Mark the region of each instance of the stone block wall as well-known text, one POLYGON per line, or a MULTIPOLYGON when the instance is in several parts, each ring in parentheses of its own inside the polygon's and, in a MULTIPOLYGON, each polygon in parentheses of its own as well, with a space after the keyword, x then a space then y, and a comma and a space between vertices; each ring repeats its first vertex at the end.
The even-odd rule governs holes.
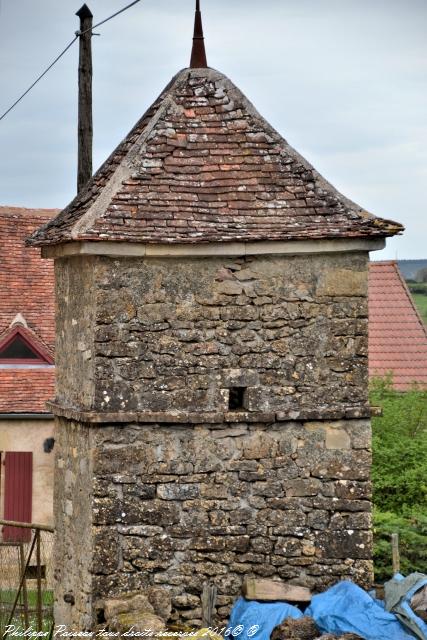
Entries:
POLYGON ((205 414, 205 420, 220 421, 229 408, 229 388, 245 388, 243 407, 249 413, 268 413, 272 420, 279 411, 282 419, 323 416, 333 418, 366 416, 367 397, 367 253, 319 255, 254 257, 227 259, 222 257, 161 259, 91 257, 83 261, 77 257, 58 260, 58 299, 62 301, 58 319, 58 351, 65 373, 58 378, 57 398, 62 405, 108 413, 129 412, 205 414))
POLYGON ((55 262, 56 339, 55 362, 55 375, 56 397, 59 401, 75 407, 87 407, 92 405, 95 381, 94 370, 94 351, 93 353, 96 308, 93 302, 95 287, 95 277, 94 260, 90 257, 83 257, 76 259, 68 259, 55 262))
POLYGON ((232 601, 239 595, 244 575, 276 577, 319 590, 340 579, 349 577, 365 587, 372 583, 371 539, 370 430, 369 420, 313 421, 292 421, 269 424, 256 423, 180 425, 84 425, 62 419, 58 447, 58 479, 56 508, 59 521, 64 521, 56 549, 64 564, 56 591, 59 604, 56 622, 76 625, 95 617, 94 604, 98 598, 157 585, 168 589, 172 596, 172 619, 197 625, 201 623, 200 595, 205 581, 218 586, 216 624, 226 621, 232 601), (65 594, 76 596, 74 605, 63 601, 65 594), (83 524, 90 517, 90 525, 83 524))
POLYGON ((92 506, 93 498, 92 484, 93 480, 92 460, 93 456, 91 431, 88 427, 62 419, 56 418, 54 494, 54 512, 55 534, 54 559, 54 584, 55 606, 54 616, 56 624, 65 624, 75 628, 90 629, 92 625, 92 578, 91 571, 93 552, 92 506))
POLYGON ((87 628, 95 622, 95 600, 156 584, 170 590, 173 600, 172 620, 201 623, 200 597, 204 581, 212 581, 218 588, 216 622, 224 622, 246 574, 277 577, 318 589, 347 576, 368 587, 372 579, 370 516, 370 446, 367 355, 367 252, 289 256, 144 258, 94 256, 57 259, 57 352, 61 363, 55 411, 60 415, 56 491, 57 549, 56 622, 87 628), (229 405, 237 393, 237 406, 229 405))

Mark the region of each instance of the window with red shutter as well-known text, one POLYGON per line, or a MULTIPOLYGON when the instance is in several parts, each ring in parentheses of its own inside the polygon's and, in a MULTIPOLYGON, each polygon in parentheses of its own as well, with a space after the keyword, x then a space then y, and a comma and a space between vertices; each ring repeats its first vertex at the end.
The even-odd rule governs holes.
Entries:
MULTIPOLYGON (((4 506, 4 519, 17 522, 31 522, 32 514, 32 488, 33 454, 30 452, 6 452, 5 457, 4 506)), ((8 542, 28 542, 31 538, 31 530, 14 527, 6 526, 3 529, 3 541, 8 542)))

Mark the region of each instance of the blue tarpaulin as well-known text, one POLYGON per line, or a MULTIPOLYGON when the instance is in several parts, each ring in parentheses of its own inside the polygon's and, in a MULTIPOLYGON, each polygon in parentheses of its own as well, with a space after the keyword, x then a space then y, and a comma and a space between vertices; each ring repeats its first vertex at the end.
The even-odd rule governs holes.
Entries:
POLYGON ((402 625, 394 614, 387 612, 381 604, 375 600, 362 589, 350 581, 343 581, 334 586, 324 593, 314 596, 305 614, 313 618, 320 631, 338 634, 353 633, 358 635, 365 640, 414 640, 415 636, 402 625))
POLYGON ((290 617, 297 619, 307 615, 313 618, 320 632, 341 635, 352 632, 365 640, 413 640, 417 637, 400 622, 396 616, 385 609, 383 602, 374 599, 361 588, 349 581, 343 581, 321 594, 314 596, 310 605, 303 614, 298 608, 284 602, 273 602, 269 603, 246 600, 242 597, 237 600, 232 611, 227 634, 229 638, 254 638, 254 640, 268 640, 274 628, 290 617))
POLYGON ((385 606, 386 610, 394 613, 403 624, 413 632, 416 636, 422 640, 427 640, 427 624, 419 617, 415 614, 410 605, 412 598, 416 592, 427 585, 427 575, 415 572, 406 577, 396 573, 392 580, 388 581, 385 585, 385 606))
POLYGON ((228 626, 229 631, 228 638, 234 638, 245 639, 253 637, 256 640, 269 640, 273 629, 289 617, 294 618, 301 618, 303 614, 298 608, 284 602, 267 602, 249 601, 241 597, 236 602, 232 610, 230 620, 228 626))

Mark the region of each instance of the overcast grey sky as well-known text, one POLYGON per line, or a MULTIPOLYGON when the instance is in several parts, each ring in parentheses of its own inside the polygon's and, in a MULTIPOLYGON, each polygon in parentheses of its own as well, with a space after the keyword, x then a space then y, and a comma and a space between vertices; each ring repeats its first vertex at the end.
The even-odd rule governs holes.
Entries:
MULTIPOLYGON (((427 211, 426 202, 427 153, 427 0, 201 0, 209 64, 229 76, 279 132, 345 195, 379 216, 395 219, 406 226, 405 236, 389 241, 386 250, 371 255, 375 259, 427 257, 427 211)), ((94 168, 100 165, 177 71, 189 64, 195 0, 145 0, 100 28, 101 36, 94 38, 94 168)), ((33 207, 64 207, 74 195, 76 178, 76 135, 78 42, 58 64, 0 125, 0 203, 33 207)), ((71 39, 79 25, 75 14, 83 0, 0 0, 0 65, 1 71, 0 112, 4 111, 71 39)), ((97 22, 127 4, 131 0, 87 0, 97 22)))

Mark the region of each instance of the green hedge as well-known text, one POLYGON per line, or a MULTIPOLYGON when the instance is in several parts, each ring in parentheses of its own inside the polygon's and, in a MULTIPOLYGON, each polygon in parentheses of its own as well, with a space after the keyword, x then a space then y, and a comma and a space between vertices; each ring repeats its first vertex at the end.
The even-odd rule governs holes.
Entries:
POLYGON ((375 578, 380 581, 388 579, 392 575, 390 538, 392 533, 399 533, 400 540, 401 570, 406 574, 416 570, 427 573, 427 391, 423 391, 415 386, 407 393, 400 393, 393 390, 391 377, 373 380, 371 391, 371 403, 375 406, 382 406, 383 416, 373 418, 373 467, 372 471, 374 508, 374 544, 375 578))
POLYGON ((412 294, 417 294, 426 295, 427 297, 427 283, 408 283, 408 286, 412 294))
POLYGON ((374 556, 375 578, 377 582, 384 582, 392 577, 392 566, 391 533, 399 533, 399 545, 401 560, 401 572, 405 575, 417 571, 427 574, 427 515, 414 513, 408 517, 399 516, 392 512, 384 512, 374 509, 374 556))

